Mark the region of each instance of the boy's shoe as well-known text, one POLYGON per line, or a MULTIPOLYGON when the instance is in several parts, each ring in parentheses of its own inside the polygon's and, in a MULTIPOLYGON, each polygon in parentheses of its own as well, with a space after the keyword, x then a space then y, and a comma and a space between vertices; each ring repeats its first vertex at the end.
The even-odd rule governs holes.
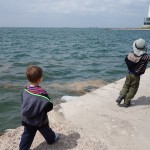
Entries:
POLYGON ((130 106, 131 105, 130 101, 128 104, 124 103, 123 106, 123 107, 127 107, 126 108, 130 106))
POLYGON ((124 98, 124 96, 119 96, 116 101, 119 105, 124 98))
POLYGON ((55 133, 55 142, 58 141, 60 134, 59 133, 55 133))

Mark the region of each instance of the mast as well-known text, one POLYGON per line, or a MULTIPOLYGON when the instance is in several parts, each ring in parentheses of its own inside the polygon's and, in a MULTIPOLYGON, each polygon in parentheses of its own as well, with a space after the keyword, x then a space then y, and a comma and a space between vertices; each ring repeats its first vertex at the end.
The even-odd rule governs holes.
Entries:
POLYGON ((150 17, 150 4, 149 6, 148 17, 150 17))

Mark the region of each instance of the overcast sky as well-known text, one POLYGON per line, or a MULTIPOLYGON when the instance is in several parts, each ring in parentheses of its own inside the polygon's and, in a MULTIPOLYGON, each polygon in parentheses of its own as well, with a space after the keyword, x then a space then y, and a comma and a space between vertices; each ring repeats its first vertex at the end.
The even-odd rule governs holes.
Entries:
POLYGON ((140 27, 143 23, 144 17, 148 17, 148 11, 150 0, 0 0, 0 27, 140 27))

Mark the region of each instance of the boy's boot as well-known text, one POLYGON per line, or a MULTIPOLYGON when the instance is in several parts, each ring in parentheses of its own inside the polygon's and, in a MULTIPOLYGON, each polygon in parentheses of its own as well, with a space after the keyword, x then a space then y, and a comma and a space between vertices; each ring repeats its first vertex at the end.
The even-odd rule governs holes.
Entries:
POLYGON ((131 104, 130 100, 128 103, 124 103, 123 106, 123 107, 127 107, 126 108, 130 106, 131 104))
POLYGON ((119 105, 121 102, 124 98, 125 97, 120 95, 117 99, 116 101, 119 105))
POLYGON ((127 107, 126 108, 130 106, 131 104, 131 100, 129 101, 124 100, 124 102, 123 107, 127 107))

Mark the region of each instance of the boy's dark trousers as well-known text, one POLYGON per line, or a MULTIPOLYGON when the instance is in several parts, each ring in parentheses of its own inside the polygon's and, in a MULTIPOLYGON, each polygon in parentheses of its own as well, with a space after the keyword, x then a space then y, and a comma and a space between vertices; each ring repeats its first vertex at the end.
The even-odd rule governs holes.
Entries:
POLYGON ((135 95, 138 89, 140 80, 140 75, 135 75, 131 73, 128 73, 126 77, 125 83, 121 91, 120 90, 120 95, 124 97, 124 102, 125 104, 129 104, 131 100, 135 95))
POLYGON ((28 127, 24 127, 24 131, 22 135, 21 140, 19 147, 20 150, 29 150, 33 141, 37 130, 41 133, 47 142, 49 144, 53 144, 55 141, 55 134, 53 130, 48 126, 50 125, 46 125, 40 128, 37 128, 29 126, 28 127))

